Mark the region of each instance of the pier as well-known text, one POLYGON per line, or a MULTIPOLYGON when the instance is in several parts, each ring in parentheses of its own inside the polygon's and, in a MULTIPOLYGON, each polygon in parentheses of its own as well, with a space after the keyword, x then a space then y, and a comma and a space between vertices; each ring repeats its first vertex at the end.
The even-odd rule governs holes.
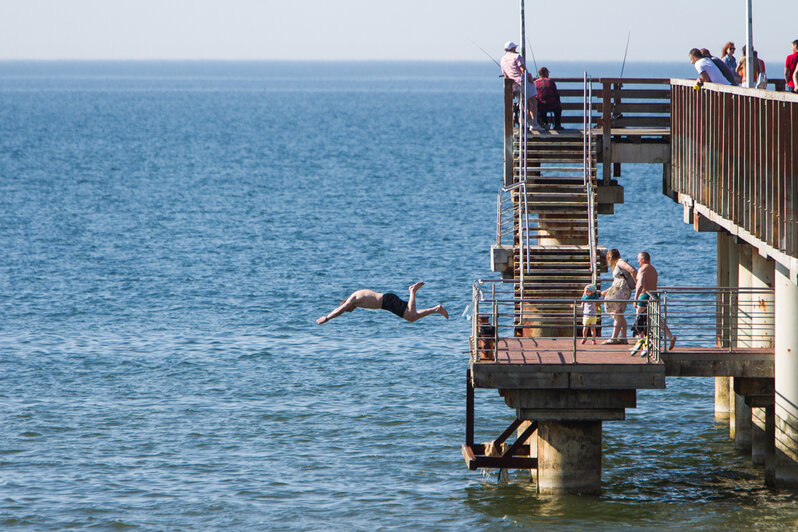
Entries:
POLYGON ((697 92, 692 80, 591 78, 556 78, 563 101, 563 122, 571 129, 531 134, 520 129, 510 81, 504 84, 504 168, 497 197, 496 243, 491 247, 491 269, 502 277, 473 283, 469 370, 466 377, 466 433, 462 451, 468 468, 532 469, 539 493, 599 494, 601 488, 601 423, 624 420, 626 409, 635 407, 637 389, 666 388, 668 376, 714 377, 716 418, 727 420, 735 448, 750 454, 753 464, 763 466, 763 479, 770 486, 798 487, 798 274, 798 118, 798 95, 708 84, 697 92), (656 164, 662 167, 662 192, 684 207, 684 221, 697 231, 717 233, 717 284, 710 287, 660 286, 648 307, 645 343, 633 354, 630 345, 582 344, 579 301, 584 285, 605 283, 604 249, 598 241, 598 214, 611 214, 624 197, 620 179, 624 163, 656 164), (474 388, 496 388, 517 418, 491 442, 474 442, 474 388), (679 341, 673 348, 666 341, 666 327, 678 332, 679 341))

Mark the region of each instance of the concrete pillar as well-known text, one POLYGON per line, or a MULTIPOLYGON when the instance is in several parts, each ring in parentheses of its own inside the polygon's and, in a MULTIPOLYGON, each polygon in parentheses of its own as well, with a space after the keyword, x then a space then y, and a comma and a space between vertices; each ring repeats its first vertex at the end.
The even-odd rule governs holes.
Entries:
MULTIPOLYGON (((722 231, 717 233, 717 252, 716 256, 717 288, 730 287, 730 269, 734 269, 736 278, 737 262, 731 263, 729 255, 729 247, 734 247, 736 253, 736 245, 728 233, 722 231)), ((731 317, 729 305, 729 294, 721 293, 718 297, 718 311, 717 326, 718 346, 728 346, 728 340, 731 317)), ((729 418, 729 377, 715 377, 715 419, 724 420, 729 418)))
POLYGON ((715 419, 720 420, 725 420, 729 419, 730 413, 729 401, 730 377, 715 377, 715 419))
MULTIPOLYGON (((740 293, 738 301, 737 328, 737 346, 742 347, 751 347, 751 298, 750 294, 744 293, 740 293)), ((738 287, 742 289, 752 288, 752 247, 746 243, 738 243, 738 287)))
POLYGON ((752 438, 752 417, 751 408, 745 402, 745 398, 741 395, 734 393, 735 400, 734 435, 734 445, 737 450, 744 452, 751 452, 752 438))
MULTIPOLYGON (((538 435, 536 430, 524 443, 530 445, 530 451, 529 456, 533 458, 537 458, 537 449, 538 435)), ((531 421, 523 421, 516 431, 516 436, 518 437, 522 436, 523 433, 528 427, 531 423, 531 421)), ((536 470, 530 468, 530 482, 536 482, 536 470)))
POLYGON ((773 405, 765 408, 766 418, 765 430, 767 437, 765 459, 765 484, 771 486, 775 485, 775 469, 776 465, 775 456, 775 409, 773 405))
POLYGON ((542 494, 599 494, 601 485, 601 461, 602 423, 597 421, 563 422, 546 421, 540 423, 538 430, 538 492, 542 494))
MULTIPOLYGON (((733 411, 730 405, 730 435, 734 440, 734 447, 741 451, 750 452, 751 446, 751 409, 745 402, 744 397, 735 393, 733 389, 733 379, 731 379, 732 385, 730 389, 730 403, 734 402, 733 411)), ((737 341, 737 347, 751 347, 751 301, 750 294, 740 293, 737 304, 738 309, 736 329, 737 341)), ((738 241, 737 247, 738 251, 738 287, 742 289, 750 288, 752 281, 752 247, 744 242, 738 241)))
MULTIPOLYGON (((774 302, 774 294, 752 294, 751 309, 752 337, 751 341, 752 347, 772 348, 774 344, 774 318, 772 314, 774 302)), ((764 258, 758 253, 752 253, 752 265, 751 288, 774 289, 775 262, 771 259, 764 258)))
POLYGON ((789 271, 778 263, 775 269, 775 304, 777 310, 775 320, 775 442, 774 485, 778 487, 798 487, 798 326, 798 285, 790 278, 789 271))
MULTIPOLYGON (((761 347, 766 348, 773 347, 774 335, 774 320, 771 314, 774 302, 774 295, 766 292, 761 294, 753 294, 751 305, 752 347, 761 347)), ((767 452, 767 447, 774 437, 774 432, 768 436, 765 407, 752 408, 752 436, 751 440, 752 460, 753 465, 764 465, 767 452)), ((774 285, 775 265, 774 261, 761 256, 758 252, 753 252, 752 257, 752 271, 751 284, 752 288, 773 289, 774 285)))
POLYGON ((733 440, 735 439, 736 423, 735 424, 736 415, 735 406, 736 408, 735 394, 733 382, 733 378, 728 378, 729 384, 729 438, 733 440))
POLYGON ((751 445, 752 457, 752 464, 756 466, 761 466, 765 464, 766 452, 768 441, 766 415, 766 408, 762 407, 752 407, 751 445))

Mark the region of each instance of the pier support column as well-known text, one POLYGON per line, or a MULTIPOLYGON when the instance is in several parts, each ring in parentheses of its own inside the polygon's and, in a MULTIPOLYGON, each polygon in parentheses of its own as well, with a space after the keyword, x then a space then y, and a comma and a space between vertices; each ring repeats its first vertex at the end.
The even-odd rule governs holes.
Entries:
MULTIPOLYGON (((752 347, 771 348, 774 344, 774 319, 769 313, 773 309, 774 299, 774 294, 753 294, 751 304, 752 347)), ((753 465, 765 465, 768 445, 772 445, 773 433, 768 436, 766 418, 766 407, 754 407, 752 411, 752 437, 751 441, 752 461, 753 465)), ((773 289, 774 285, 775 265, 774 261, 761 256, 758 252, 753 252, 752 257, 752 288, 762 288, 773 289)))
POLYGON ((601 421, 558 422, 548 421, 540 423, 538 430, 538 492, 542 494, 599 494, 601 485, 601 459, 602 425, 601 421))
MULTIPOLYGON (((717 232, 717 252, 716 256, 717 288, 737 287, 737 247, 734 238, 725 231, 717 232)), ((717 334, 719 346, 728 347, 731 341, 733 328, 732 323, 732 317, 736 317, 736 307, 732 306, 731 294, 723 292, 718 296, 717 334)), ((729 418, 730 412, 730 377, 715 377, 715 419, 720 420, 725 420, 729 418)))
POLYGON ((777 310, 775 318, 775 444, 774 485, 778 487, 798 487, 798 326, 798 285, 790 279, 789 271, 778 263, 775 270, 775 302, 777 310))
MULTIPOLYGON (((740 451, 751 452, 751 409, 745 402, 744 397, 734 392, 732 384, 730 396, 730 406, 733 400, 733 414, 730 407, 730 435, 734 440, 734 447, 740 451)), ((741 293, 738 300, 737 325, 736 330, 738 347, 752 347, 752 323, 751 319, 752 313, 752 304, 750 294, 746 293, 741 293)), ((752 284, 752 253, 753 249, 748 243, 738 242, 738 287, 742 289, 750 288, 752 284)))
POLYGON ((767 424, 766 415, 766 407, 752 407, 752 437, 751 441, 752 459, 752 464, 756 466, 761 466, 765 464, 768 442, 767 424))

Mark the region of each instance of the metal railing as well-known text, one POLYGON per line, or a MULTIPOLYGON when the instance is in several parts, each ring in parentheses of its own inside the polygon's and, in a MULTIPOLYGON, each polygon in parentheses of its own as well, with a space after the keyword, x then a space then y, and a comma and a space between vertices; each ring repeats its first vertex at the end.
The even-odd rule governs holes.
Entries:
MULTIPOLYGON (((625 314, 628 325, 628 344, 602 345, 601 353, 644 357, 651 363, 659 362, 662 354, 670 351, 671 334, 676 336, 676 345, 679 352, 723 351, 733 353, 748 349, 773 349, 774 289, 754 288, 664 287, 656 292, 646 306, 643 334, 646 343, 633 353, 636 340, 631 333, 635 318, 635 301, 618 301, 628 304, 625 314)), ((566 363, 577 363, 577 353, 584 349, 581 342, 582 316, 579 307, 580 300, 571 298, 551 299, 517 298, 513 291, 514 280, 478 280, 473 284, 471 352, 472 361, 500 363, 499 350, 505 359, 523 360, 530 346, 521 339, 530 338, 533 329, 566 327, 573 331, 571 336, 557 338, 558 342, 542 342, 545 338, 535 337, 534 353, 563 355, 566 363)), ((597 331, 608 331, 597 341, 606 341, 613 326, 613 317, 607 313, 604 300, 596 300, 602 308, 597 325, 597 331)))
POLYGON ((653 353, 657 355, 669 351, 669 332, 677 337, 676 345, 680 348, 705 348, 720 349, 730 352, 751 348, 770 349, 774 347, 774 290, 770 288, 739 288, 667 287, 656 291, 649 308, 649 327, 653 327, 660 347, 653 353))
POLYGON ((671 149, 672 169, 667 192, 676 199, 679 193, 710 212, 706 216, 717 216, 716 223, 727 222, 743 229, 754 238, 791 257, 798 257, 798 120, 798 95, 764 90, 706 84, 698 91, 693 89, 694 81, 672 79, 672 140, 671 149))
POLYGON ((592 108, 592 81, 589 75, 585 72, 584 78, 583 127, 583 178, 587 196, 588 236, 588 242, 590 253, 590 271, 593 285, 597 282, 598 274, 596 262, 597 232, 595 214, 595 200, 593 186, 593 131, 591 126, 592 108))

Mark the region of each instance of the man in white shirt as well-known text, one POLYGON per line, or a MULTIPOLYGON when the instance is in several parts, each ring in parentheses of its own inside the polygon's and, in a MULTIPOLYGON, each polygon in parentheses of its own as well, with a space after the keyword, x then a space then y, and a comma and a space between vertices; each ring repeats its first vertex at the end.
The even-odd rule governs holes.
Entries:
POLYGON ((704 57, 699 49, 694 48, 689 51, 689 57, 691 62, 695 67, 699 75, 695 83, 699 86, 706 82, 710 82, 725 85, 730 85, 729 81, 725 78, 719 68, 715 65, 711 59, 704 57))
POLYGON ((537 122, 537 92, 534 80, 527 71, 523 58, 517 51, 517 45, 510 41, 505 44, 505 53, 500 62, 501 69, 505 77, 514 81, 514 91, 521 100, 525 91, 527 98, 527 107, 529 118, 529 125, 530 129, 541 132, 547 131, 537 122))

